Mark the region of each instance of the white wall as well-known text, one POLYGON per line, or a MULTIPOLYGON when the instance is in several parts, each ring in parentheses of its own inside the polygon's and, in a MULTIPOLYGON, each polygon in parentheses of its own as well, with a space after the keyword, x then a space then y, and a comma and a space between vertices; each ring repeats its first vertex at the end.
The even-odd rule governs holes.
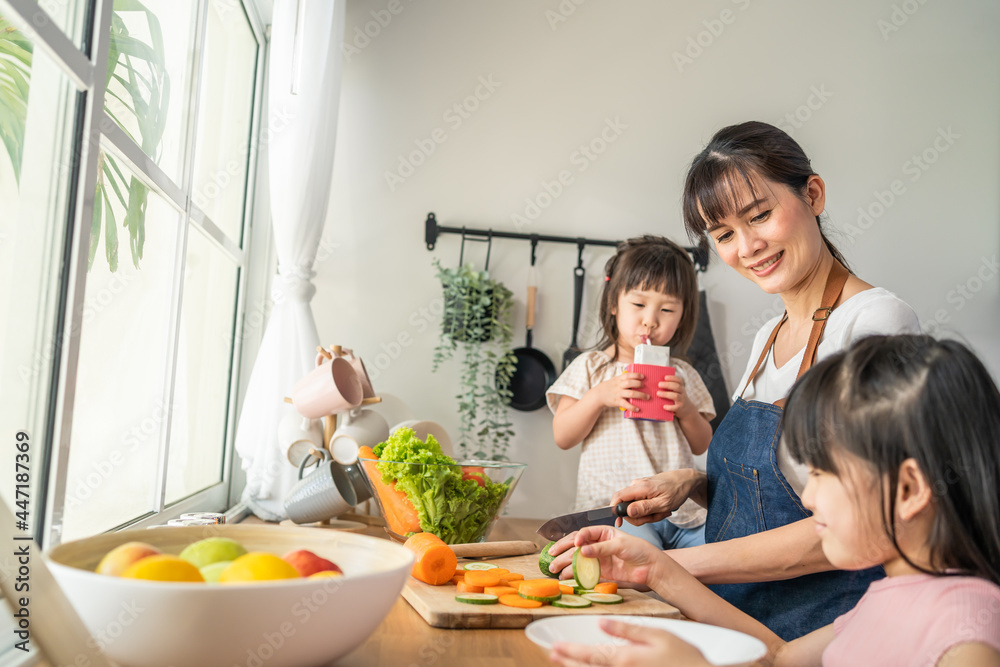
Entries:
MULTIPOLYGON (((444 235, 433 254, 423 246, 423 219, 432 210, 444 225, 515 230, 511 218, 565 169, 574 180, 524 231, 615 239, 652 231, 684 240, 679 204, 683 178, 691 159, 719 127, 747 119, 780 122, 799 140, 828 184, 828 212, 834 238, 862 278, 896 292, 913 306, 925 323, 946 319, 942 329, 970 340, 1000 376, 1000 282, 995 264, 1000 247, 1000 6, 991 1, 846 0, 834 3, 744 0, 599 3, 512 0, 504 3, 354 0, 348 6, 345 65, 331 208, 317 277, 316 318, 322 339, 355 347, 378 372, 375 388, 402 397, 419 417, 437 420, 458 431, 454 400, 457 365, 430 374, 438 322, 421 313, 440 295, 430 260, 458 263, 459 238, 444 235), (385 176, 438 127, 446 138, 410 176, 390 187, 385 176), (577 148, 599 136, 609 119, 625 128, 605 152, 580 172, 577 148), (449 109, 477 91, 483 78, 498 84, 459 125, 449 109), (877 192, 890 190, 895 179, 898 196, 879 213, 877 192), (935 163, 915 173, 911 157, 926 150, 935 163), (875 219, 860 225, 858 208, 874 207, 875 219), (677 56, 690 48, 691 61, 678 64, 677 56), (951 144, 935 140, 950 129, 951 144)), ((574 493, 576 454, 555 448, 548 410, 513 414, 517 434, 510 457, 530 464, 509 508, 512 515, 546 517, 568 510, 574 493)), ((756 323, 775 301, 717 262, 703 278, 730 388, 745 364, 756 323)), ((540 246, 541 298, 535 344, 558 359, 569 342, 574 246, 540 246)), ((521 344, 528 243, 496 241, 490 270, 518 294, 515 343, 521 344)), ((587 250, 587 303, 593 307, 609 250, 587 250)), ((481 262, 483 248, 475 245, 465 256, 481 262)))

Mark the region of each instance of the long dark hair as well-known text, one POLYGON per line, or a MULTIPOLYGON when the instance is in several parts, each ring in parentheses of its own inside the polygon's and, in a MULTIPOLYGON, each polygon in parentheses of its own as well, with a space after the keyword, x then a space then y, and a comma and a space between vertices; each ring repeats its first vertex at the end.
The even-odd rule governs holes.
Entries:
POLYGON ((604 337, 595 349, 603 350, 613 345, 615 349, 611 359, 617 359, 619 331, 614 310, 620 295, 633 289, 657 291, 677 297, 682 301, 682 317, 676 331, 668 343, 672 355, 683 356, 693 338, 697 324, 699 303, 697 280, 694 264, 684 248, 662 236, 645 235, 626 240, 618 245, 616 254, 606 262, 604 287, 600 301, 600 320, 604 337))
MULTIPOLYGON (((800 196, 804 196, 810 175, 815 175, 809 159, 799 144, 781 129, 760 121, 750 121, 723 128, 716 133, 704 150, 695 157, 686 177, 683 199, 683 214, 686 229, 692 240, 707 248, 709 244, 707 229, 738 210, 737 193, 745 186, 755 199, 757 192, 755 177, 785 185, 800 196)), ((835 259, 848 268, 848 264, 842 254, 823 232, 820 216, 815 217, 825 244, 835 259)))
POLYGON ((935 512, 929 544, 932 574, 955 573, 980 577, 1000 583, 1000 391, 981 361, 962 343, 909 334, 905 336, 873 336, 860 340, 849 349, 820 361, 791 389, 783 419, 783 431, 792 457, 813 467, 839 474, 836 454, 840 450, 856 456, 872 468, 879 481, 880 499, 888 492, 888 508, 883 504, 882 523, 886 534, 908 564, 920 570, 899 547, 894 522, 899 467, 905 459, 914 459, 931 487, 935 512))

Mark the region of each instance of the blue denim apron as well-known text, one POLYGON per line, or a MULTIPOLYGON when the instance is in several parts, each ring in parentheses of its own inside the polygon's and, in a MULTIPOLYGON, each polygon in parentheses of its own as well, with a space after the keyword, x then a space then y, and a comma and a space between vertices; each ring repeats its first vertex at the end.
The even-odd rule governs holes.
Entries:
MULTIPOLYGON (((710 543, 742 537, 779 527, 811 516, 780 470, 777 461, 777 450, 780 439, 782 408, 777 405, 744 400, 741 396, 730 409, 712 439, 707 458, 708 493, 709 503, 705 538, 710 543)), ((884 576, 883 568, 879 567, 861 571, 828 571, 781 581, 709 586, 721 597, 764 624, 783 639, 789 641, 829 624, 838 616, 853 608, 872 582, 884 576)), ((839 263, 835 262, 829 278, 822 306, 814 317, 814 327, 799 372, 799 377, 812 365, 822 328, 846 280, 846 269, 840 277, 839 263), (841 277, 839 288, 832 280, 841 277)), ((754 377, 772 345, 784 318, 774 330, 750 378, 754 377)))

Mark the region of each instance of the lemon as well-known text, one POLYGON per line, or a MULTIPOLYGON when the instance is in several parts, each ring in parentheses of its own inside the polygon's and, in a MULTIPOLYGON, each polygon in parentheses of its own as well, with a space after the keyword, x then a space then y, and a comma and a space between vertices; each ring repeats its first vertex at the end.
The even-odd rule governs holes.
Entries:
POLYGON ((191 544, 180 553, 180 558, 189 561, 198 568, 222 561, 232 561, 247 553, 246 549, 236 541, 228 538, 218 537, 210 537, 191 544))
POLYGON ((204 578, 196 567, 190 563, 176 556, 164 554, 149 556, 133 563, 121 576, 127 578, 161 581, 190 582, 204 582, 204 578))
POLYGON ((219 583, 238 583, 299 578, 299 573, 294 567, 274 554, 259 552, 251 552, 237 558, 221 573, 218 579, 219 583))

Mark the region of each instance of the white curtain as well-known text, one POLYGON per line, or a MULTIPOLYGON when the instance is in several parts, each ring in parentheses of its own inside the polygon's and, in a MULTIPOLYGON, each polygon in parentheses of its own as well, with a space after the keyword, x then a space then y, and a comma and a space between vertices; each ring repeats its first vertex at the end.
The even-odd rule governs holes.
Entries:
POLYGON ((271 289, 274 304, 251 377, 236 434, 236 447, 248 480, 242 499, 259 518, 275 521, 286 517, 281 502, 296 479, 297 473, 277 447, 277 427, 287 408, 282 399, 289 395, 295 382, 313 367, 319 337, 309 302, 315 293, 313 266, 326 215, 333 165, 342 65, 341 43, 344 35, 345 0, 275 0, 269 55, 269 114, 289 121, 271 133, 268 146, 268 163, 272 221, 279 268, 271 289))

